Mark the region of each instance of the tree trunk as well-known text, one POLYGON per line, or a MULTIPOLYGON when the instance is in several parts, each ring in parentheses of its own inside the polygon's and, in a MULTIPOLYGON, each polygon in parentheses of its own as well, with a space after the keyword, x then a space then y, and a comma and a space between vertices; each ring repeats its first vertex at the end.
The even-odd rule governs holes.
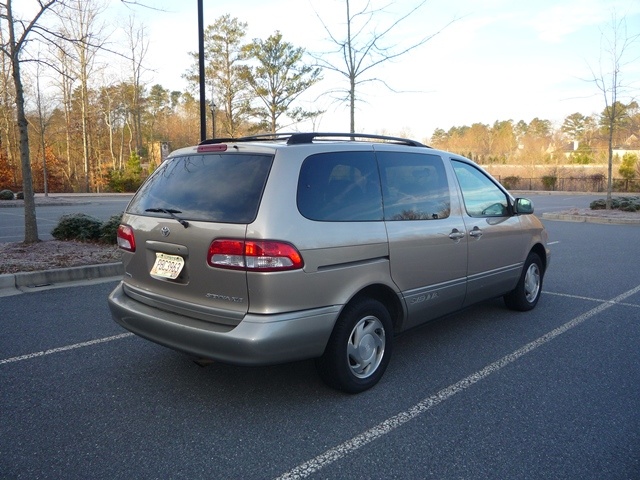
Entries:
POLYGON ((35 203, 32 174, 30 162, 30 156, 28 130, 28 122, 25 114, 24 105, 24 92, 21 80, 20 69, 19 51, 15 41, 14 21, 12 15, 11 1, 6 3, 6 10, 10 37, 9 42, 13 77, 16 94, 16 99, 17 121, 19 132, 20 153, 23 183, 25 225, 25 232, 24 243, 35 243, 39 241, 37 223, 35 203))
POLYGON ((607 187, 607 193, 605 205, 606 210, 610 210, 612 207, 612 193, 613 187, 612 183, 613 151, 613 143, 614 123, 615 122, 611 121, 609 127, 608 152, 608 164, 607 187))

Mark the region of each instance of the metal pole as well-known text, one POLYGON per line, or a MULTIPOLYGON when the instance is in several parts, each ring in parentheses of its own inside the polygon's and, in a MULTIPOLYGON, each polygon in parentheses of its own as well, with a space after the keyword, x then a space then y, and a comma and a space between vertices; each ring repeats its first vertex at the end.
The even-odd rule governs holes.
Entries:
POLYGON ((198 0, 198 23, 199 57, 199 78, 200 100, 200 140, 203 141, 207 138, 206 127, 206 107, 205 84, 205 73, 204 50, 204 30, 203 7, 203 0, 198 0))
POLYGON ((215 111, 215 106, 216 106, 213 100, 210 103, 211 112, 212 118, 212 137, 215 138, 216 136, 216 130, 215 111))

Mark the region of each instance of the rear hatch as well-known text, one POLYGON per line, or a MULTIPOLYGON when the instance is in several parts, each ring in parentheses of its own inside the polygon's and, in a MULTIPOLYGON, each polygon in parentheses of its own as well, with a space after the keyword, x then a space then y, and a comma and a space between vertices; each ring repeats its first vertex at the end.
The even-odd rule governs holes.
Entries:
MULTIPOLYGON (((229 326, 237 325, 247 311, 249 303, 245 270, 240 269, 216 268, 208 263, 213 240, 244 241, 248 224, 254 221, 273 159, 273 148, 240 153, 236 150, 203 153, 194 148, 180 151, 160 165, 142 186, 127 207, 119 233, 119 244, 126 250, 123 256, 125 269, 124 286, 127 295, 147 305, 182 315, 229 326)), ((227 145, 217 145, 222 151, 227 145)))

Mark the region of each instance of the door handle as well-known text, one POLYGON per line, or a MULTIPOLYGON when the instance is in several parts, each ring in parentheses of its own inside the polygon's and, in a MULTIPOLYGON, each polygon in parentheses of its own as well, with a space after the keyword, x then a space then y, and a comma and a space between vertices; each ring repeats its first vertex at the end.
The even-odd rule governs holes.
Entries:
POLYGON ((464 233, 459 231, 458 229, 454 228, 450 234, 449 233, 449 238, 456 241, 460 241, 465 235, 464 233))
POLYGON ((476 238, 480 238, 483 234, 482 230, 479 227, 475 226, 469 233, 470 236, 476 238))

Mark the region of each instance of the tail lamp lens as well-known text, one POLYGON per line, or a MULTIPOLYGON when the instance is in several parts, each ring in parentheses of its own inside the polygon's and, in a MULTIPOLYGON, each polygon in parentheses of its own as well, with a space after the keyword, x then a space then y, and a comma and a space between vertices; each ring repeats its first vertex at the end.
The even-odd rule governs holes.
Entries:
POLYGON ((133 230, 130 226, 126 225, 119 225, 117 232, 117 243, 120 248, 127 251, 135 252, 136 247, 135 238, 133 230))
POLYGON ((215 239, 210 246, 207 259, 209 265, 213 267, 252 271, 269 272, 299 269, 304 265, 301 255, 294 246, 286 242, 270 241, 248 241, 229 239, 215 239))

